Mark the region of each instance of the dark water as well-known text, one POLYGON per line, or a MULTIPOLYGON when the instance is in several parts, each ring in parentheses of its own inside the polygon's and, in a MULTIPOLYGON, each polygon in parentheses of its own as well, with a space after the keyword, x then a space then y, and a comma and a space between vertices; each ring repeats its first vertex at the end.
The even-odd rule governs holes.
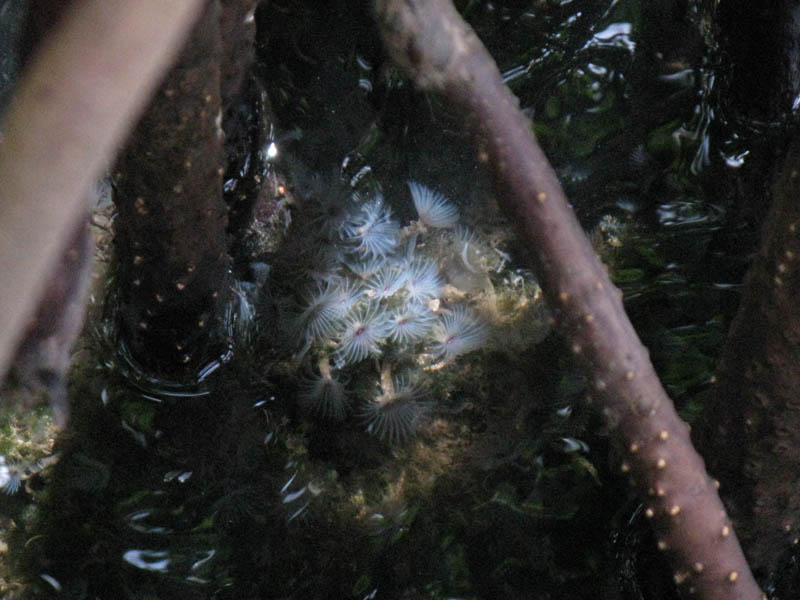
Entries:
MULTIPOLYGON (((553 335, 545 338, 535 284, 511 228, 495 210, 487 177, 476 161, 464 119, 436 98, 419 95, 386 61, 368 14, 358 2, 284 2, 267 2, 259 13, 259 71, 275 112, 274 139, 279 154, 264 169, 291 190, 277 208, 276 243, 248 246, 248 259, 270 275, 244 282, 230 320, 238 341, 232 359, 214 363, 190 386, 156 380, 141 372, 120 347, 108 322, 97 323, 91 352, 73 376, 73 422, 55 443, 60 462, 27 475, 19 492, 0 499, 5 523, 7 589, 20 585, 17 597, 122 598, 398 598, 419 599, 673 598, 668 572, 647 550, 651 545, 626 485, 610 469, 613 454, 596 416, 579 402, 584 385, 553 335), (424 380, 424 417, 415 431, 390 444, 359 407, 388 385, 380 378, 387 356, 342 369, 352 405, 341 422, 304 406, 309 380, 323 378, 328 349, 322 341, 303 348, 290 324, 303 311, 305 290, 324 259, 319 227, 355 190, 367 195, 381 189, 399 227, 416 218, 405 188, 412 178, 448 195, 478 237, 466 251, 465 264, 483 260, 479 277, 446 269, 478 311, 489 296, 500 315, 487 345, 439 368, 422 349, 388 355, 424 380)), ((725 79, 699 7, 691 7, 669 37, 636 0, 464 1, 457 4, 494 55, 505 78, 530 116, 580 218, 625 294, 626 305, 672 396, 690 419, 709 383, 763 209, 746 203, 737 192, 756 148, 748 125, 719 118, 719 95, 725 79)), ((454 241, 427 233, 417 238, 442 264, 454 241)))

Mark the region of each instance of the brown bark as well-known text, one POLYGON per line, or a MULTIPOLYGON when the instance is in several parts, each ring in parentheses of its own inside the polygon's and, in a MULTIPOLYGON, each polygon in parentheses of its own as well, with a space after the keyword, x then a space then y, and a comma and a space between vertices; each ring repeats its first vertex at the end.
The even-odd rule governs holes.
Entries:
POLYGON ((755 600, 763 596, 751 574, 713 482, 706 473, 702 459, 693 448, 686 424, 679 419, 624 311, 619 290, 614 287, 573 214, 554 173, 533 136, 530 121, 519 111, 516 100, 503 84, 499 71, 480 41, 447 0, 375 0, 375 9, 388 52, 422 90, 441 93, 468 111, 478 126, 482 151, 504 192, 505 210, 519 226, 531 252, 535 269, 546 297, 557 312, 558 325, 573 353, 581 359, 594 390, 592 400, 600 407, 625 454, 622 470, 629 473, 644 501, 657 536, 659 548, 669 553, 674 569, 674 579, 680 587, 706 600, 755 600))
POLYGON ((118 216, 114 229, 119 271, 119 308, 122 337, 136 360, 153 373, 180 380, 196 374, 199 368, 226 351, 230 343, 223 321, 225 308, 231 297, 231 276, 226 237, 227 213, 222 199, 223 145, 220 70, 223 55, 219 2, 210 2, 187 45, 131 137, 114 170, 118 216))
POLYGON ((725 98, 729 112, 739 112, 752 119, 768 122, 780 119, 794 111, 800 89, 800 8, 796 0, 772 0, 768 2, 752 2, 748 0, 722 0, 715 3, 714 21, 721 49, 725 54, 730 71, 728 75, 729 83, 725 98))
MULTIPOLYGON (((45 398, 49 400, 57 424, 62 427, 66 425, 69 413, 66 385, 72 347, 77 339, 84 321, 93 252, 92 240, 88 229, 90 201, 86 201, 84 218, 75 223, 75 230, 56 267, 48 278, 44 292, 37 302, 36 312, 15 352, 8 379, 17 385, 14 389, 15 396, 22 396, 27 407, 45 398)), ((72 0, 56 3, 33 0, 28 5, 21 37, 17 41, 16 50, 20 65, 26 65, 41 41, 73 4, 72 0)))
POLYGON ((713 396, 704 408, 704 417, 698 429, 699 444, 709 458, 710 467, 723 484, 722 490, 752 566, 765 575, 776 568, 777 559, 800 539, 800 202, 800 141, 795 139, 784 163, 783 171, 776 181, 772 204, 763 228, 762 245, 746 277, 740 307, 733 322, 717 376, 718 382, 713 396))
POLYGON ((229 107, 241 92, 255 57, 255 49, 254 45, 256 32, 254 12, 260 0, 221 0, 220 31, 223 43, 223 55, 221 71, 221 83, 222 103, 223 107, 229 107))
POLYGON ((18 48, 21 64, 25 64, 44 38, 60 21, 72 6, 76 4, 76 0, 62 0, 55 2, 51 0, 29 0, 26 12, 24 27, 19 40, 18 48))
POLYGON ((57 426, 64 427, 70 414, 66 390, 66 378, 70 364, 71 351, 84 322, 94 248, 87 215, 76 223, 68 246, 62 255, 58 265, 49 278, 46 290, 39 302, 35 316, 26 329, 23 339, 16 351, 11 371, 12 378, 29 392, 26 402, 30 405, 43 392, 52 406, 57 426))
POLYGON ((75 5, 30 60, 0 125, 0 288, 0 379, 5 375, 13 351, 36 308, 36 304, 79 219, 84 217, 87 192, 128 132, 166 68, 170 64, 200 8, 203 0, 168 2, 161 0, 83 0, 75 5))

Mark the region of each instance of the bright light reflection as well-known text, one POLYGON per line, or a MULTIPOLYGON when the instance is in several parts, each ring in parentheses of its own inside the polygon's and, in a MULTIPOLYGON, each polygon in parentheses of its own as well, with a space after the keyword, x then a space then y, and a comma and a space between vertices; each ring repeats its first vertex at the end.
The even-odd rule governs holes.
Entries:
POLYGON ((123 559, 130 564, 136 567, 144 570, 165 573, 170 562, 167 551, 141 550, 135 549, 124 552, 123 559))
POLYGON ((587 46, 604 46, 621 47, 633 52, 635 48, 635 43, 631 37, 632 27, 630 23, 626 22, 619 22, 617 23, 612 23, 605 29, 599 32, 595 33, 591 40, 587 43, 587 46))

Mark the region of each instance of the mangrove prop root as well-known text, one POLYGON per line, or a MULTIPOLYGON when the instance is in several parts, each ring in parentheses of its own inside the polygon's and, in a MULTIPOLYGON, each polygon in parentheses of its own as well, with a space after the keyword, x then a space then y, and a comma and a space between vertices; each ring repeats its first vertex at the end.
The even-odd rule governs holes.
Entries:
POLYGON ((34 318, 27 328, 15 355, 10 372, 27 393, 23 396, 29 406, 43 391, 47 395, 58 427, 66 427, 69 411, 66 384, 72 349, 83 326, 90 283, 94 244, 89 228, 89 210, 75 225, 68 247, 64 250, 57 267, 50 276, 44 294, 40 299, 34 318))
POLYGON ((85 217, 86 194, 92 182, 101 174, 137 118, 163 73, 172 61, 204 3, 200 0, 169 2, 162 0, 83 0, 75 4, 30 59, 0 126, 0 279, 0 380, 5 375, 13 352, 43 293, 47 278, 57 264, 78 220, 85 217))
POLYGON ((781 556, 797 543, 800 527, 800 436, 800 305, 800 206, 797 200, 800 189, 800 139, 794 138, 775 186, 771 206, 763 228, 761 248, 748 271, 738 312, 732 324, 717 375, 718 382, 713 395, 704 407, 703 419, 694 430, 700 449, 710 457, 709 463, 727 491, 726 500, 750 562, 756 572, 767 575, 776 568, 781 556))
POLYGON ((621 469, 631 477, 645 503, 645 513, 652 523, 660 548, 671 557, 676 585, 704 600, 757 600, 764 597, 751 573, 719 497, 716 484, 707 474, 702 460, 691 444, 688 427, 678 416, 655 373, 647 354, 624 311, 619 290, 614 287, 575 217, 553 171, 533 136, 531 124, 519 109, 517 101, 503 83, 499 71, 473 30, 464 22, 448 0, 375 0, 374 7, 387 51, 422 90, 440 93, 467 110, 479 129, 482 153, 504 189, 504 209, 519 226, 530 250, 543 291, 558 315, 559 327, 573 353, 580 358, 593 387, 592 397, 625 450, 621 469))
POLYGON ((225 352, 230 343, 224 323, 225 308, 231 298, 231 278, 226 236, 227 216, 222 194, 223 146, 220 65, 223 58, 219 2, 210 2, 191 34, 190 39, 122 151, 114 171, 118 215, 114 229, 119 271, 119 309, 121 334, 133 357, 146 369, 175 380, 195 376, 202 366, 225 352))

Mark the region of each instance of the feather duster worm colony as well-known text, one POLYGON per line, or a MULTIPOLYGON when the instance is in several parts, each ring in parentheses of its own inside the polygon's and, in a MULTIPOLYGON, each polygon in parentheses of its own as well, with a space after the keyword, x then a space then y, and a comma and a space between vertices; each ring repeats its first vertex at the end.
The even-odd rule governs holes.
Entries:
POLYGON ((503 347, 508 347, 508 329, 522 330, 517 336, 524 347, 541 340, 547 333, 547 316, 537 284, 529 273, 511 270, 507 255, 486 238, 459 222, 460 210, 443 195, 417 182, 407 183, 417 216, 406 224, 394 217, 393 205, 379 192, 321 192, 306 200, 299 210, 289 272, 303 277, 291 317, 280 320, 287 326, 286 336, 294 345, 294 365, 302 374, 298 386, 300 405, 308 415, 340 421, 352 415, 369 433, 390 444, 406 441, 424 420, 431 406, 430 384, 459 357, 492 345, 492 333, 502 330, 503 347))

